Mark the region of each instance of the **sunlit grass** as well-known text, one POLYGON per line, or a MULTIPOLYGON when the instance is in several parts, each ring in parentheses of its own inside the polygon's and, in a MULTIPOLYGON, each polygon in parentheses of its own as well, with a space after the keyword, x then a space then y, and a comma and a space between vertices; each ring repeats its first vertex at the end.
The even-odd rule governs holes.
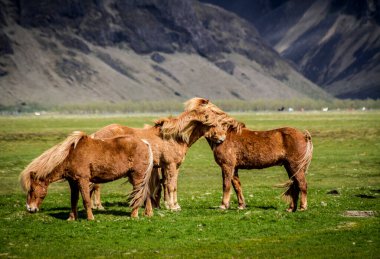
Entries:
POLYGON ((18 183, 18 174, 32 159, 63 139, 73 130, 81 130, 90 133, 110 123, 118 123, 140 128, 146 123, 151 123, 155 116, 126 117, 122 116, 110 116, 0 117, 0 178, 2 185, 0 189, 0 257, 122 257, 200 257, 204 258, 259 257, 341 257, 374 258, 380 254, 379 218, 380 204, 380 112, 333 113, 265 113, 233 114, 236 118, 246 123, 248 127, 262 130, 285 126, 290 126, 309 130, 313 136, 314 154, 307 179, 309 186, 309 210, 305 212, 285 213, 286 204, 280 197, 283 190, 272 187, 287 180, 286 172, 281 166, 262 170, 243 170, 239 173, 248 208, 242 211, 238 210, 236 196, 232 194, 232 209, 225 211, 217 209, 221 201, 222 181, 220 169, 214 162, 212 153, 205 140, 198 141, 189 151, 180 171, 178 190, 182 212, 171 212, 164 209, 156 210, 154 217, 133 220, 129 217, 130 209, 126 206, 126 197, 132 186, 122 180, 103 185, 102 196, 106 211, 94 211, 95 222, 87 222, 81 206, 80 220, 76 222, 67 222, 70 200, 69 188, 66 182, 52 184, 40 212, 36 214, 28 214, 25 209, 25 197, 18 183), (374 211, 377 216, 364 218, 346 217, 342 215, 349 210, 374 211), (335 190, 338 194, 327 194, 335 190))

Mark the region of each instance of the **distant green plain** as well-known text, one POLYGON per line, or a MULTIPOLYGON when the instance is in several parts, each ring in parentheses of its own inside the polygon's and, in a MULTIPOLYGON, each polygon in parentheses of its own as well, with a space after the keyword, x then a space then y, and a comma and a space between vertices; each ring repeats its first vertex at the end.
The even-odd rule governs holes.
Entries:
POLYGON ((45 258, 82 258, 123 257, 146 258, 247 258, 279 257, 284 258, 305 257, 310 258, 380 258, 380 111, 355 112, 243 113, 231 114, 252 129, 263 130, 286 126, 309 130, 313 136, 314 154, 307 178, 309 186, 309 209, 304 212, 286 213, 287 204, 279 197, 283 191, 272 186, 287 181, 287 176, 283 168, 277 167, 261 170, 241 170, 240 176, 247 205, 247 210, 237 210, 236 195, 232 194, 232 208, 224 211, 218 209, 222 193, 222 180, 219 167, 214 162, 212 153, 205 140, 201 139, 190 149, 180 170, 178 195, 182 210, 174 213, 164 209, 155 210, 153 218, 130 219, 126 198, 131 186, 122 179, 103 186, 102 199, 106 211, 94 211, 95 221, 88 223, 80 203, 80 221, 66 222, 70 206, 69 186, 66 182, 52 184, 40 212, 30 215, 25 208, 25 195, 18 184, 18 175, 31 160, 47 149, 61 141, 72 131, 79 130, 91 133, 108 124, 119 123, 135 127, 142 127, 160 116, 125 116, 121 115, 103 116, 48 115, 38 116, 0 116, 0 257, 45 258), (347 211, 354 211, 358 214, 369 210, 369 217, 346 216, 347 211))

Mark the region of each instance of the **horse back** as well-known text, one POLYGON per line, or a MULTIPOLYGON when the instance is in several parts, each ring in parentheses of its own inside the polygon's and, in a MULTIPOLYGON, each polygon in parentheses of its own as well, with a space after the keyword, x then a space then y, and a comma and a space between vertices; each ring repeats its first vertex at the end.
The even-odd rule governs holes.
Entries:
POLYGON ((118 137, 107 139, 94 139, 90 137, 83 138, 72 151, 67 161, 69 170, 72 174, 71 177, 78 178, 76 177, 88 178, 93 182, 99 183, 111 181, 126 176, 126 173, 130 171, 141 171, 147 167, 148 155, 148 149, 145 143, 141 140, 131 136, 118 136, 118 137))
POLYGON ((100 129, 91 135, 94 138, 99 139, 108 138, 112 138, 116 136, 119 136, 129 134, 133 134, 133 129, 119 124, 110 124, 100 129))
POLYGON ((265 168, 276 165, 282 165, 288 157, 297 157, 301 154, 303 154, 306 144, 305 134, 297 129, 287 127, 264 131, 256 131, 244 128, 240 134, 236 132, 229 132, 225 141, 214 149, 214 156, 216 161, 219 165, 227 163, 228 164, 233 164, 236 168, 253 169, 265 168))

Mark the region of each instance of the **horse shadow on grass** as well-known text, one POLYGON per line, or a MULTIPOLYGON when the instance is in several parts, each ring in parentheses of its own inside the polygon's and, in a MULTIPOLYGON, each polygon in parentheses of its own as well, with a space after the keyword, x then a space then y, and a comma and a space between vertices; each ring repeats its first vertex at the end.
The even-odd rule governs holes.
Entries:
MULTIPOLYGON (((278 210, 278 207, 271 205, 267 206, 257 205, 253 206, 247 205, 245 209, 244 210, 260 209, 261 210, 278 210)), ((211 210, 223 210, 218 206, 213 206, 208 208, 211 210)), ((237 207, 230 207, 229 210, 237 209, 237 207)))
POLYGON ((103 203, 102 203, 105 208, 116 207, 129 207, 129 203, 127 202, 105 202, 103 203))
POLYGON ((271 205, 269 206, 255 206, 251 207, 254 208, 264 210, 278 210, 278 207, 271 205))
MULTIPOLYGON (((126 217, 124 216, 128 217, 132 216, 130 211, 126 211, 129 208, 127 204, 126 206, 117 206, 120 207, 124 207, 127 209, 124 211, 122 210, 118 210, 110 208, 110 206, 107 206, 105 210, 100 210, 94 209, 92 210, 95 217, 97 216, 95 215, 108 215, 126 217)), ((63 220, 67 220, 69 216, 70 208, 66 207, 62 207, 58 208, 53 208, 44 210, 48 215, 57 219, 63 220)), ((78 213, 78 218, 81 219, 86 219, 87 215, 84 209, 83 208, 79 208, 78 213)))

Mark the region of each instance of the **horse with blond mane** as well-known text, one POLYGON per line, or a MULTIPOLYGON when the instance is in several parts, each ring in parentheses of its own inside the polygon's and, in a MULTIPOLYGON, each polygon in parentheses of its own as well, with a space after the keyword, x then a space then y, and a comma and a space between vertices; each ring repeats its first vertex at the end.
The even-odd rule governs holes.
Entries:
POLYGON ((289 180, 283 187, 287 188, 283 195, 291 202, 287 211, 292 212, 296 211, 300 191, 301 193, 300 210, 307 210, 307 187, 306 174, 312 158, 313 146, 310 133, 308 131, 302 132, 296 129, 290 127, 275 129, 267 131, 254 131, 246 128, 244 124, 236 121, 216 106, 209 102, 209 109, 214 111, 219 118, 219 122, 224 125, 227 132, 226 139, 221 143, 217 143, 211 139, 206 137, 209 144, 213 151, 215 160, 222 170, 223 184, 223 195, 221 209, 227 209, 230 205, 230 196, 231 182, 238 199, 238 209, 244 209, 246 206, 238 173, 238 169, 260 169, 275 166, 284 166, 288 174, 289 180))
MULTIPOLYGON (((207 110, 208 100, 200 98, 194 98, 185 103, 186 111, 173 118, 165 118, 157 120, 153 126, 140 129, 114 124, 109 125, 99 130, 93 134, 93 138, 103 138, 112 137, 120 135, 130 135, 148 140, 152 145, 154 166, 155 170, 152 178, 159 182, 158 175, 158 168, 162 171, 164 190, 165 204, 168 209, 175 210, 180 210, 177 198, 177 183, 179 168, 184 160, 187 150, 200 138, 204 136, 213 141, 218 143, 223 141, 226 133, 220 126, 213 113, 207 110)), ((155 204, 159 203, 160 191, 155 190, 155 204)), ((99 200, 100 193, 98 189, 96 194, 99 200)), ((160 184, 156 182, 155 186, 160 184)))
POLYGON ((151 145, 148 141, 131 136, 121 136, 109 139, 94 139, 81 132, 78 131, 73 133, 61 143, 54 146, 32 161, 23 171, 20 175, 20 181, 23 188, 27 193, 27 210, 32 213, 38 211, 41 204, 46 195, 49 184, 61 180, 68 180, 71 190, 71 210, 68 220, 74 220, 78 219, 77 206, 80 191, 82 197, 84 207, 87 213, 87 220, 93 220, 94 218, 91 207, 90 194, 90 182, 95 183, 103 183, 119 179, 123 177, 128 177, 133 189, 130 195, 130 205, 132 209, 131 217, 138 217, 138 210, 146 200, 145 215, 152 216, 153 214, 150 195, 149 182, 152 174, 153 162, 153 156, 151 145))

